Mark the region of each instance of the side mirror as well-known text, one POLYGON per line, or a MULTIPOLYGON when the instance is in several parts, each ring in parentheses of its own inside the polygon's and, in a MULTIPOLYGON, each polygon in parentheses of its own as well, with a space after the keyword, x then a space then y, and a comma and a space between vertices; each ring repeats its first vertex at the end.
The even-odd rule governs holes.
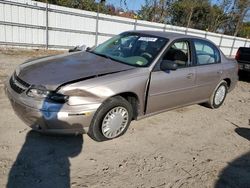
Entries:
POLYGON ((77 46, 71 49, 70 48, 68 52, 73 52, 82 51, 86 50, 87 46, 85 45, 80 45, 82 46, 77 46))
POLYGON ((178 64, 173 61, 167 60, 163 60, 160 65, 161 70, 165 71, 168 70, 176 70, 178 68, 178 64))

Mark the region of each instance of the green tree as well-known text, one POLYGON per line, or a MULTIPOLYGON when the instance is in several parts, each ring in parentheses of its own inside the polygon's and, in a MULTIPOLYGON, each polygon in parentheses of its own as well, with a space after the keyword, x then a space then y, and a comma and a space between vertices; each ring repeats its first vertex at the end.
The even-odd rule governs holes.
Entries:
POLYGON ((244 22, 241 27, 238 33, 238 36, 243 37, 250 38, 250 22, 244 22))
POLYGON ((186 26, 187 27, 191 27, 196 29, 207 30, 209 30, 208 29, 210 25, 210 5, 208 1, 202 1, 202 3, 199 3, 197 0, 195 4, 193 4, 194 9, 190 8, 190 14, 189 12, 188 22, 186 26))
POLYGON ((236 24, 235 25, 234 36, 238 36, 237 35, 240 30, 242 24, 245 17, 245 15, 246 17, 249 10, 250 12, 250 0, 236 0, 235 3, 235 20, 236 24))
POLYGON ((82 2, 82 0, 40 0, 38 1, 47 2, 51 4, 55 4, 57 5, 64 6, 74 8, 79 8, 81 6, 82 2))
POLYGON ((169 10, 171 5, 174 0, 145 0, 145 2, 144 4, 138 12, 139 17, 144 20, 156 22, 165 23, 167 19, 166 19, 169 15, 169 10))
POLYGON ((209 22, 208 30, 212 32, 216 32, 220 30, 221 28, 222 30, 222 25, 228 21, 229 19, 230 21, 230 16, 228 16, 224 10, 225 10, 224 5, 214 5, 210 7, 209 19, 208 23, 209 22))
POLYGON ((99 11, 102 13, 108 14, 110 9, 108 8, 110 7, 105 4, 105 1, 101 1, 97 2, 94 0, 36 0, 39 1, 44 2, 48 2, 48 3, 57 5, 64 6, 72 8, 76 8, 89 11, 93 11, 97 12, 98 8, 98 3, 99 5, 99 11))
POLYGON ((208 10, 210 5, 209 4, 208 0, 177 0, 172 4, 171 9, 171 13, 170 23, 175 24, 173 25, 178 25, 186 27, 191 27, 195 28, 204 29, 205 27, 204 25, 207 19, 209 11, 208 10))

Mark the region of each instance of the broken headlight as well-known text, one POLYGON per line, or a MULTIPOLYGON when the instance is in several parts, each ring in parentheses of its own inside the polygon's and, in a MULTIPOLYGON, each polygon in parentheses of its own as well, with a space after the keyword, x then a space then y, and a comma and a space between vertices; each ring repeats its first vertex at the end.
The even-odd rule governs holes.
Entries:
POLYGON ((50 100, 54 102, 63 103, 67 101, 68 100, 68 96, 58 93, 52 91, 48 91, 45 87, 41 86, 37 86, 39 87, 32 87, 27 91, 27 95, 30 97, 38 99, 46 99, 50 100))
POLYGON ((27 92, 27 94, 29 97, 41 99, 45 98, 50 94, 50 90, 49 92, 44 86, 32 86, 27 92))

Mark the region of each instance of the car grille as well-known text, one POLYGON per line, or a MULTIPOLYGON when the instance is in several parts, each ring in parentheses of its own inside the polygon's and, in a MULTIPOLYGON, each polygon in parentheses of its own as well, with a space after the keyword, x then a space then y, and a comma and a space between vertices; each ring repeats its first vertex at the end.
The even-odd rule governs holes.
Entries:
POLYGON ((30 88, 30 84, 27 83, 19 78, 16 74, 15 72, 11 77, 9 82, 12 89, 19 94, 23 93, 29 86, 30 88))

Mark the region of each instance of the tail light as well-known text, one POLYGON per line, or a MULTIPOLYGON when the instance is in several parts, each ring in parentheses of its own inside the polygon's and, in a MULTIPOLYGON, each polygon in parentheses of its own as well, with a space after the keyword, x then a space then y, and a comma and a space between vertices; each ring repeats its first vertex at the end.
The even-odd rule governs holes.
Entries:
POLYGON ((236 54, 235 59, 238 61, 240 58, 240 51, 238 50, 236 54))

